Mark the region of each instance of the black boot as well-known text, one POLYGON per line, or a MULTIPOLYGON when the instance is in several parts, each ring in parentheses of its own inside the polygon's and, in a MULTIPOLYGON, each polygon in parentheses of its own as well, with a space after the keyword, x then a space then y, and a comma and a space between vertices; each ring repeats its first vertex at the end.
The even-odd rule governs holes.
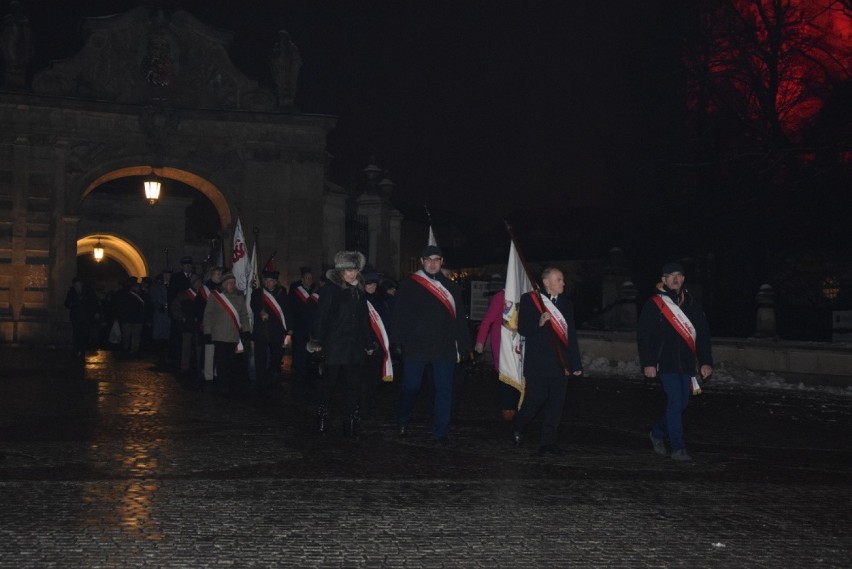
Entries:
POLYGON ((328 429, 328 413, 326 405, 319 405, 317 412, 317 432, 320 434, 326 434, 328 429))

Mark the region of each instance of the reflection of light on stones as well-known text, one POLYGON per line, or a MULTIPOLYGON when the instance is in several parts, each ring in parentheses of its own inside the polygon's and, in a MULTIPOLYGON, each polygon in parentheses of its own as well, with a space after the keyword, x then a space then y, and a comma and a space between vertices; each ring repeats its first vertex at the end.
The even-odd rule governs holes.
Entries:
POLYGON ((87 511, 83 523, 113 528, 119 532, 128 533, 141 540, 159 540, 163 538, 161 526, 156 514, 158 483, 156 478, 161 466, 160 456, 167 441, 153 435, 160 427, 155 418, 163 407, 165 391, 156 386, 135 383, 130 375, 130 381, 118 381, 114 371, 113 352, 99 351, 86 363, 91 365, 93 379, 97 380, 97 415, 100 423, 95 430, 110 434, 102 440, 93 440, 89 447, 89 454, 94 462, 113 470, 115 482, 97 482, 85 487, 83 496, 87 511), (127 422, 131 428, 116 434, 115 425, 127 422), (106 363, 105 370, 113 370, 101 376, 99 367, 106 363), (116 417, 125 417, 128 421, 117 421, 116 417))

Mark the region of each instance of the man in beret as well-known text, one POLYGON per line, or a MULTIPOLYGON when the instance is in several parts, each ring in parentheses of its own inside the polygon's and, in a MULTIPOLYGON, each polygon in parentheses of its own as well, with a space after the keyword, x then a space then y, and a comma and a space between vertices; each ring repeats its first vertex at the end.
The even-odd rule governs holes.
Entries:
POLYGON ((399 346, 403 354, 403 375, 398 412, 399 436, 405 436, 421 385, 424 369, 431 364, 434 386, 433 421, 432 434, 442 445, 447 443, 450 424, 454 377, 456 364, 470 353, 471 345, 460 287, 442 273, 443 254, 440 248, 429 244, 421 252, 421 269, 401 282, 392 315, 391 342, 399 346))
POLYGON ((671 262, 662 267, 662 276, 655 293, 645 304, 641 313, 638 329, 638 343, 640 363, 646 378, 659 378, 667 398, 665 413, 653 427, 649 435, 654 451, 663 456, 668 455, 667 440, 671 450, 671 459, 678 461, 688 461, 692 459, 685 449, 682 421, 682 415, 687 406, 691 393, 700 393, 697 377, 707 380, 713 372, 713 366, 709 328, 703 309, 697 299, 688 293, 684 286, 685 276, 683 267, 678 263, 671 262))
POLYGON ((254 352, 256 375, 256 389, 261 390, 271 386, 278 382, 281 362, 284 354, 285 342, 292 334, 293 317, 290 311, 286 289, 279 282, 280 275, 279 271, 262 271, 262 288, 251 295, 251 308, 254 315, 253 339, 255 344, 254 352))

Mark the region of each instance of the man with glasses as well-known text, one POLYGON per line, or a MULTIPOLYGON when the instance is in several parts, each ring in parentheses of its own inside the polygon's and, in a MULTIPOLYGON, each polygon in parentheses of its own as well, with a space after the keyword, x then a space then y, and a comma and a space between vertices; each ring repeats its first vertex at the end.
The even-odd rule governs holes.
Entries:
POLYGON ((682 421, 682 415, 687 406, 691 393, 700 393, 697 375, 704 379, 709 378, 713 371, 709 326, 702 308, 699 303, 683 286, 685 279, 683 267, 677 263, 666 263, 662 269, 662 282, 658 283, 656 292, 646 303, 641 313, 638 331, 638 343, 640 363, 647 378, 659 378, 667 397, 667 403, 664 415, 653 427, 649 435, 654 451, 663 456, 667 456, 666 439, 670 444, 672 460, 687 461, 692 459, 685 449, 682 421))
POLYGON ((422 268, 401 283, 392 317, 391 341, 402 350, 403 364, 403 375, 398 412, 399 435, 404 437, 421 387, 423 374, 427 365, 431 366, 434 388, 433 419, 432 435, 442 444, 447 444, 452 404, 453 384, 456 364, 470 353, 471 345, 460 287, 442 273, 443 255, 440 247, 429 245, 423 249, 421 256, 422 268))

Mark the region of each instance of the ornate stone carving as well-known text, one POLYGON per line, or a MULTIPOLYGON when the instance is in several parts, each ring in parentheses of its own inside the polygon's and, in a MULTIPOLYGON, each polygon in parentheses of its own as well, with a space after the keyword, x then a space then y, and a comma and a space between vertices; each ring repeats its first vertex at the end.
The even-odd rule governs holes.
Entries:
POLYGON ((0 47, 5 65, 5 80, 4 87, 18 89, 25 87, 27 68, 32 58, 33 51, 31 29, 28 18, 22 13, 20 1, 15 0, 10 3, 11 14, 6 15, 0 28, 0 47))
POLYGON ((293 107, 295 99, 298 77, 302 63, 300 53, 287 31, 281 29, 278 33, 278 39, 273 48, 270 60, 270 69, 276 86, 279 108, 293 107))
POLYGON ((87 40, 85 47, 73 58, 53 63, 51 67, 38 72, 33 79, 33 90, 39 93, 90 98, 144 105, 156 100, 165 100, 171 108, 274 110, 275 95, 244 75, 231 63, 227 50, 231 35, 210 28, 185 11, 170 12, 151 7, 141 6, 123 14, 111 17, 85 20, 83 27, 87 40))

